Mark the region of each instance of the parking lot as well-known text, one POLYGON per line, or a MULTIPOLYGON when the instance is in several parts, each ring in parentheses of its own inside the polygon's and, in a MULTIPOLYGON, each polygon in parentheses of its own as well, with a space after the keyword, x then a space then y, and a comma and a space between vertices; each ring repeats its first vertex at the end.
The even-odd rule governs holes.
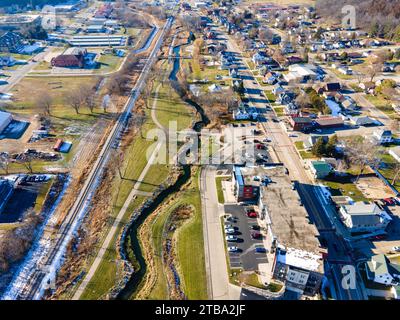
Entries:
POLYGON ((230 264, 230 268, 243 268, 244 271, 254 271, 258 270, 258 264, 263 263, 267 263, 268 261, 266 253, 259 253, 255 251, 257 247, 263 247, 263 243, 262 239, 265 235, 263 231, 259 231, 263 236, 258 239, 252 239, 252 232, 258 232, 252 229, 252 225, 257 225, 257 219, 247 217, 244 206, 236 205, 225 205, 224 207, 226 216, 231 216, 230 221, 224 220, 225 226, 230 225, 235 229, 235 233, 233 235, 237 237, 237 241, 227 241, 227 247, 236 246, 239 250, 236 252, 228 252, 230 264))

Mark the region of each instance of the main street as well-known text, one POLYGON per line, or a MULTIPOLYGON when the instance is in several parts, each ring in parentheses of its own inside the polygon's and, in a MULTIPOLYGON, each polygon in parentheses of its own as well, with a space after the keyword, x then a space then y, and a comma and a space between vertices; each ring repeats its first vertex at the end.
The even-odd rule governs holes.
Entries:
POLYGON ((250 71, 250 67, 245 59, 242 52, 231 36, 227 35, 221 28, 217 29, 226 37, 228 50, 236 54, 237 64, 242 67, 240 71, 245 90, 245 94, 249 101, 249 105, 255 107, 264 119, 261 123, 267 136, 272 140, 272 146, 280 161, 288 168, 290 177, 298 182, 297 186, 299 193, 311 219, 319 231, 321 241, 327 246, 328 252, 328 257, 327 264, 330 270, 326 270, 327 274, 332 274, 338 299, 351 300, 359 300, 364 298, 363 289, 358 281, 355 289, 351 288, 344 288, 342 285, 343 271, 343 265, 349 265, 354 266, 355 263, 349 255, 350 251, 346 242, 341 236, 337 234, 335 222, 332 213, 326 211, 326 204, 321 202, 321 195, 316 191, 319 187, 314 184, 287 133, 283 123, 271 121, 276 117, 273 112, 270 103, 264 94, 261 86, 250 71))

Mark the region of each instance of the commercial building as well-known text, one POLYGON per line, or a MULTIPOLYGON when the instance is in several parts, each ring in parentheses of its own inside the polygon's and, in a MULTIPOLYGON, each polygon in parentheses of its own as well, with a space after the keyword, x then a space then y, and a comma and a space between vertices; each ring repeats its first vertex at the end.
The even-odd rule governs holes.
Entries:
POLYGON ((309 128, 313 127, 313 119, 312 119, 309 117, 290 117, 289 119, 289 123, 293 131, 302 131, 309 128))
POLYGON ((342 118, 338 116, 321 116, 315 120, 315 122, 317 125, 319 127, 324 129, 325 128, 333 128, 342 127, 344 124, 344 122, 342 118))
POLYGON ((254 167, 238 166, 234 165, 232 173, 232 179, 234 194, 238 202, 247 201, 257 201, 259 197, 259 193, 260 189, 261 179, 259 175, 260 172, 259 167, 254 167))
POLYGON ((285 74, 284 73, 284 77, 287 82, 296 81, 303 82, 311 80, 316 80, 318 75, 317 71, 318 67, 314 65, 308 64, 294 64, 289 66, 289 73, 285 74))
POLYGON ((39 26, 41 22, 41 17, 38 15, 26 15, 14 14, 12 15, 8 15, 0 17, 0 30, 11 31, 15 30, 19 30, 23 28, 27 28, 37 26, 39 26))
POLYGON ((268 243, 272 244, 269 249, 271 253, 275 253, 274 260, 271 267, 272 277, 284 283, 286 289, 299 295, 306 295, 313 296, 319 290, 323 276, 323 267, 321 249, 317 240, 318 232, 314 224, 310 224, 307 211, 301 204, 301 199, 284 166, 280 165, 277 165, 263 168, 262 183, 260 187, 259 209, 261 222, 267 230, 268 243))
POLYGON ((0 111, 0 133, 11 123, 12 119, 12 115, 10 113, 6 112, 0 111))
POLYGON ((392 219, 385 210, 381 210, 375 203, 356 202, 350 205, 344 205, 339 208, 339 214, 342 220, 345 225, 353 235, 360 234, 380 234, 384 233, 387 226, 392 219))
POLYGON ((303 250, 291 248, 285 249, 278 248, 275 257, 273 265, 273 278, 285 283, 286 289, 296 293, 300 296, 302 295, 313 296, 318 293, 322 283, 323 277, 323 273, 321 259, 321 254, 314 254, 303 250))

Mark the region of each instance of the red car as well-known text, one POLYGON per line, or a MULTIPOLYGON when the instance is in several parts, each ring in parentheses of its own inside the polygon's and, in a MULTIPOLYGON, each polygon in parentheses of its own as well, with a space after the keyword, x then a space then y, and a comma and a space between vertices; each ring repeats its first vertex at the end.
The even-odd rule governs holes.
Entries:
POLYGON ((393 199, 389 198, 385 198, 384 200, 387 205, 394 205, 395 203, 395 201, 393 199))
POLYGON ((251 233, 251 237, 254 239, 260 239, 262 236, 260 232, 257 232, 255 231, 251 233))
POLYGON ((247 212, 247 216, 250 218, 257 218, 257 213, 253 211, 249 212, 247 212))

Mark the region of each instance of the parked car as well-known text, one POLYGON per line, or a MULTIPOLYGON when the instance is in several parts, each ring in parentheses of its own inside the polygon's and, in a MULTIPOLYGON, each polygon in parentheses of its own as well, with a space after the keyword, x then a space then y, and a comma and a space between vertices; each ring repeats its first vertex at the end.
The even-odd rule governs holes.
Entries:
POLYGON ((257 218, 257 213, 255 212, 250 212, 246 214, 248 215, 247 216, 250 218, 257 218))
POLYGON ((260 230, 260 226, 256 224, 251 226, 252 230, 260 231, 258 230, 260 230))
POLYGON ((239 250, 240 249, 236 246, 229 246, 228 248, 228 252, 238 252, 239 250))
POLYGON ((389 198, 384 198, 386 199, 383 199, 387 205, 395 205, 395 201, 393 199, 389 198))
POLYGON ((254 231, 251 233, 251 237, 254 239, 258 239, 262 238, 262 234, 260 232, 254 231))
POLYGON ((228 234, 234 234, 235 233, 235 229, 233 228, 227 228, 229 229, 225 229, 225 233, 228 234))
POLYGON ((400 252, 400 246, 395 246, 391 249, 396 252, 400 252))
POLYGON ((260 253, 266 253, 267 252, 266 248, 258 246, 258 247, 255 248, 255 252, 260 253))
POLYGON ((227 229, 233 228, 233 225, 229 224, 225 225, 224 227, 225 231, 227 229))
POLYGON ((239 239, 235 236, 231 235, 227 235, 226 237, 226 241, 231 242, 235 242, 239 239))

